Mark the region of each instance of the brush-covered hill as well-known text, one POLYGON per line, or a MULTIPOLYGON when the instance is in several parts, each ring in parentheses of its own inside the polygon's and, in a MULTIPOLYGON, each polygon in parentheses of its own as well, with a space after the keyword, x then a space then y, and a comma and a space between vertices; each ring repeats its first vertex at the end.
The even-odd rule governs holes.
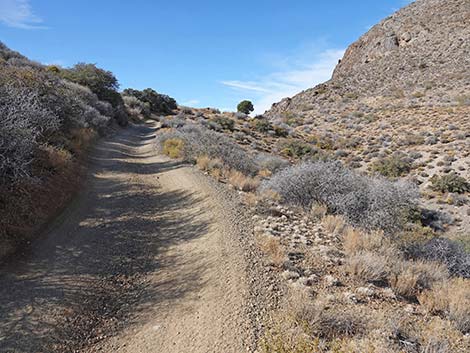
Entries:
POLYGON ((469 226, 469 212, 460 196, 451 196, 460 188, 444 187, 440 189, 451 192, 445 196, 433 194, 430 190, 442 181, 449 185, 455 181, 459 183, 470 176, 470 2, 466 0, 418 0, 377 24, 348 48, 330 80, 275 104, 265 115, 274 123, 287 123, 317 147, 328 151, 353 168, 390 177, 406 177, 420 184, 424 195, 435 208, 446 208, 449 203, 457 219, 463 219, 462 230, 469 226))
POLYGON ((129 120, 140 120, 150 117, 154 114, 169 113, 176 108, 176 101, 151 89, 141 91, 130 89, 119 92, 119 82, 114 74, 93 64, 79 63, 69 68, 42 64, 31 60, 0 42, 0 252, 0 259, 15 250, 33 235, 45 222, 56 214, 80 188, 82 166, 89 148, 97 137, 111 133, 120 126, 126 126, 129 120))
POLYGON ((348 48, 343 58, 338 64, 330 81, 307 90, 291 98, 287 98, 274 105, 268 114, 273 117, 289 112, 307 117, 319 114, 340 114, 353 108, 365 112, 390 106, 451 106, 468 103, 468 92, 470 88, 470 2, 466 0, 418 0, 377 24, 348 48))

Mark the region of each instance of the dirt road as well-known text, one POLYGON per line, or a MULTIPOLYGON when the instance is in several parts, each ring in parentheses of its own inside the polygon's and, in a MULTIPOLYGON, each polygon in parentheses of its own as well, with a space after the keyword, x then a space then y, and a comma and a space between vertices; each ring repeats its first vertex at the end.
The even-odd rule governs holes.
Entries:
POLYGON ((159 156, 153 147, 155 127, 144 125, 131 127, 100 143, 93 154, 86 188, 70 208, 26 251, 0 268, 0 352, 166 352, 248 352, 254 348, 253 311, 257 304, 252 302, 253 294, 246 248, 249 244, 249 218, 240 206, 236 194, 221 188, 192 168, 159 156))

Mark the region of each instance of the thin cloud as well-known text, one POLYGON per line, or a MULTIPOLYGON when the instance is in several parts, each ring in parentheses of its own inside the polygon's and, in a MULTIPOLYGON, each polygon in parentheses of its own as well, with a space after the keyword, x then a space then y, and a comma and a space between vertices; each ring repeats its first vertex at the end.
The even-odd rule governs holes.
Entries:
POLYGON ((266 88, 261 86, 259 83, 255 82, 245 82, 239 81, 233 80, 235 81, 221 81, 222 84, 231 88, 243 91, 267 92, 271 92, 266 88))
POLYGON ((187 101, 186 101, 181 104, 184 106, 195 106, 199 104, 200 102, 200 101, 196 99, 192 99, 187 101))
POLYGON ((344 55, 344 49, 331 49, 309 57, 297 58, 286 60, 287 65, 284 70, 272 73, 255 81, 242 81, 234 80, 220 81, 223 85, 244 93, 249 99, 253 100, 255 107, 255 113, 262 113, 270 108, 272 104, 284 98, 289 97, 301 91, 314 86, 331 78, 331 75, 340 58, 344 55))
POLYGON ((26 29, 44 29, 45 27, 40 25, 43 23, 43 20, 34 13, 30 4, 28 0, 0 0, 0 22, 7 26, 15 28, 26 29))

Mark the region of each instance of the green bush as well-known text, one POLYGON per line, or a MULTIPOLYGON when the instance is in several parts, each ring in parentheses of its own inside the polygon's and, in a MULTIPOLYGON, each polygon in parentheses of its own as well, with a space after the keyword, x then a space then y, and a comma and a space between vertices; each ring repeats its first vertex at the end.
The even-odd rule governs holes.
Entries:
POLYGON ((255 121, 254 119, 253 125, 256 130, 262 133, 266 133, 271 130, 273 129, 273 127, 271 123, 266 119, 256 119, 255 121))
POLYGON ((152 113, 159 114, 171 114, 173 109, 177 109, 177 105, 176 100, 172 98, 167 95, 157 93, 156 91, 150 88, 147 88, 141 91, 133 89, 126 89, 123 91, 123 95, 131 96, 135 97, 141 101, 149 104, 150 110, 152 113))
POLYGON ((432 184, 430 188, 436 191, 444 192, 461 193, 470 192, 470 183, 464 178, 455 173, 445 175, 441 176, 434 175, 431 179, 432 184))
POLYGON ((410 159, 400 154, 396 154, 385 158, 379 159, 372 163, 371 170, 384 176, 393 178, 403 176, 407 174, 411 171, 412 167, 412 163, 410 159))
POLYGON ((312 146, 302 141, 296 140, 292 140, 288 142, 283 146, 282 153, 287 156, 297 158, 301 158, 314 152, 312 146))
POLYGON ((254 108, 252 102, 247 100, 243 100, 238 104, 237 109, 238 112, 246 114, 249 114, 254 111, 254 108))
POLYGON ((233 131, 234 129, 234 124, 235 124, 234 120, 224 116, 218 116, 211 120, 222 127, 222 129, 227 130, 233 131))
POLYGON ((183 155, 184 141, 180 139, 176 138, 172 138, 165 141, 164 140, 163 147, 163 152, 167 155, 172 158, 181 158, 183 155))
POLYGON ((61 75, 68 80, 90 88, 91 91, 97 95, 99 99, 111 103, 115 108, 123 104, 122 97, 117 91, 119 87, 118 81, 112 72, 101 69, 94 64, 79 63, 69 69, 60 70, 61 75))
POLYGON ((277 137, 288 137, 289 133, 289 131, 287 129, 280 126, 274 126, 274 130, 277 137))

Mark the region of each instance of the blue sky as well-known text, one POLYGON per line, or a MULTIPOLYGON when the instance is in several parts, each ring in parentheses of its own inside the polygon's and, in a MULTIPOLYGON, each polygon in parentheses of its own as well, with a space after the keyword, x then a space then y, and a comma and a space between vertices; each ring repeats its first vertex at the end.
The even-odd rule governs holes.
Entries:
POLYGON ((0 40, 12 48, 37 61, 70 66, 78 62, 92 62, 115 73, 123 88, 130 87, 140 89, 149 87, 172 96, 181 104, 202 107, 210 106, 232 111, 241 99, 252 99, 258 112, 262 112, 274 102, 328 79, 334 67, 346 48, 371 26, 406 4, 408 0, 333 0, 325 1, 303 0, 270 0, 204 1, 174 0, 170 1, 118 0, 0 0, 0 40))

